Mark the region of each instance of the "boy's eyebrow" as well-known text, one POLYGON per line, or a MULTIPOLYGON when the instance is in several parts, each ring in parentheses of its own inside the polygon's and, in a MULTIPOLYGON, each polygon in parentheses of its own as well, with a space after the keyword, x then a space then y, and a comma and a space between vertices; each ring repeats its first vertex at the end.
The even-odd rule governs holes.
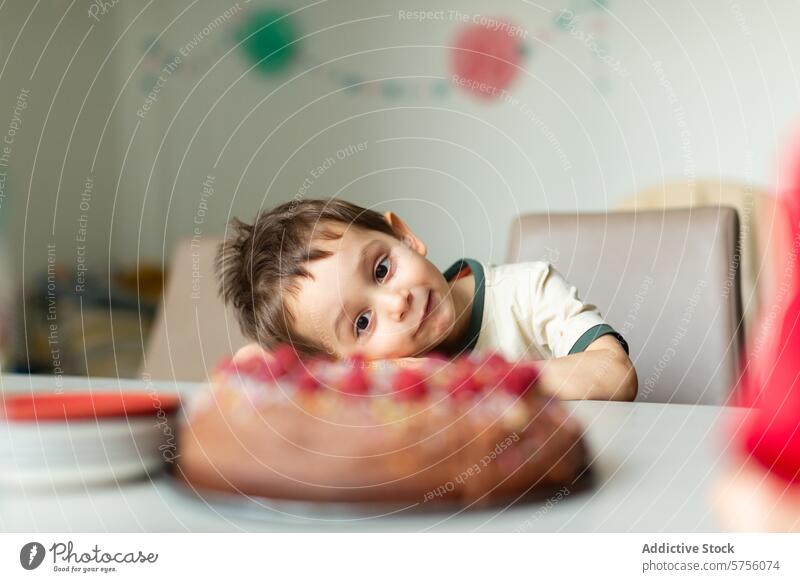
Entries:
MULTIPOLYGON (((365 264, 371 253, 372 248, 378 245, 380 245, 381 241, 375 238, 373 241, 363 246, 360 252, 355 275, 357 276, 358 272, 364 270, 365 264)), ((338 342, 342 343, 341 335, 340 332, 342 320, 346 317, 344 306, 339 312, 332 326, 338 342)))

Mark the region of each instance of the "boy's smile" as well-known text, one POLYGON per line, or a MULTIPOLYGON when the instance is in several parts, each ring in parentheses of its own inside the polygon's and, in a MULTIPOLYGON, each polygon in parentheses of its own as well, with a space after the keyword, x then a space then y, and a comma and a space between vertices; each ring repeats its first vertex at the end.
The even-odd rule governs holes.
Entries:
POLYGON ((294 316, 293 330, 300 336, 321 342, 327 352, 338 357, 346 357, 358 353, 369 359, 382 359, 420 356, 435 349, 444 351, 465 333, 471 313, 474 279, 471 275, 448 283, 440 271, 425 257, 428 249, 395 214, 387 212, 385 217, 400 239, 381 232, 331 222, 318 225, 312 236, 312 247, 332 252, 331 256, 308 262, 305 266, 313 278, 299 278, 297 294, 286 294, 286 307, 294 316), (321 232, 341 233, 341 238, 329 240, 321 232))

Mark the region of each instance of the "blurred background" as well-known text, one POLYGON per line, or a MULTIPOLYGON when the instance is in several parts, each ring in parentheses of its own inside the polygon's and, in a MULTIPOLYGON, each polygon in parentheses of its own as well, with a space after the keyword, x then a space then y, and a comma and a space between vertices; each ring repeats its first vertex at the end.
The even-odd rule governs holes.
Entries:
MULTIPOLYGON (((6 0, 0 4, 0 344, 2 371, 136 377, 180 242, 215 240, 233 215, 249 221, 257 211, 294 198, 338 196, 380 211, 394 210, 427 242, 431 260, 442 269, 463 255, 501 264, 506 254, 511 219, 523 212, 564 212, 703 203, 730 203, 739 207, 746 227, 762 193, 771 192, 777 153, 798 109, 798 73, 793 62, 800 49, 800 5, 795 2, 584 0, 417 2, 374 0, 267 1, 6 0)), ((205 268, 193 275, 205 281, 214 276, 205 268)))

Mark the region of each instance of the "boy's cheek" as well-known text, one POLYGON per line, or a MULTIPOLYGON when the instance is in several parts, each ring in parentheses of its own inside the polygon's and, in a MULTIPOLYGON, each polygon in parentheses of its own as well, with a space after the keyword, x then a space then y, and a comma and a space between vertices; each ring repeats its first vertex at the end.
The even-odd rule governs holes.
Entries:
POLYGON ((371 350, 374 355, 373 359, 388 359, 403 358, 411 355, 416 352, 415 348, 408 340, 397 335, 389 337, 373 337, 372 339, 375 343, 371 346, 371 350))

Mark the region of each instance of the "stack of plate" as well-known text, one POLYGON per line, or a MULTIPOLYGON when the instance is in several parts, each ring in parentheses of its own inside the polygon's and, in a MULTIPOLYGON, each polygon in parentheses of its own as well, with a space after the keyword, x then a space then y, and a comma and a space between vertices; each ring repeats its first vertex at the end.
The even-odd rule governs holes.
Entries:
POLYGON ((43 393, 7 395, 0 401, 0 486, 45 486, 88 485, 119 481, 157 472, 178 455, 175 438, 175 413, 180 405, 176 395, 135 392, 92 392, 43 393))

